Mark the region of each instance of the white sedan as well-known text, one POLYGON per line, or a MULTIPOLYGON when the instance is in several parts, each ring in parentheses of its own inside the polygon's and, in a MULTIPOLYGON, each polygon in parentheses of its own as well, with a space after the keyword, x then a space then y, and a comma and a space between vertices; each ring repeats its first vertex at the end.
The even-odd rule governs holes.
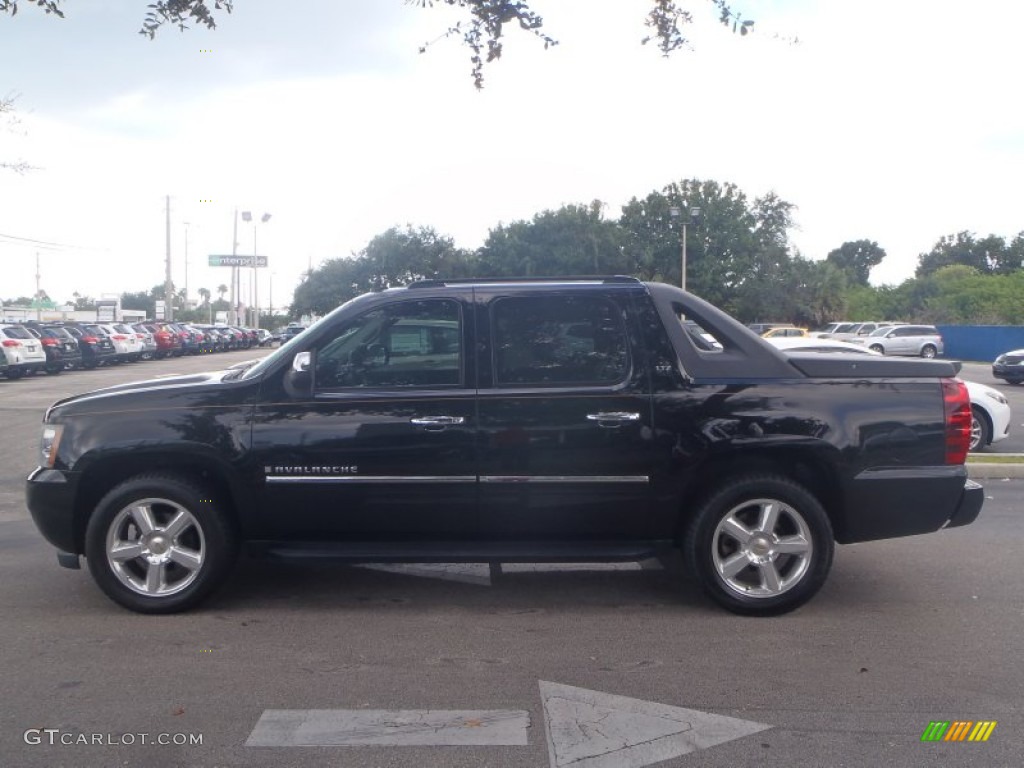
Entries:
MULTIPOLYGON (((1006 397, 1000 391, 983 384, 964 380, 971 401, 972 417, 970 451, 980 451, 992 444, 1008 437, 1011 420, 1011 410, 1006 397)), ((861 354, 880 354, 867 349, 862 345, 829 339, 781 337, 764 339, 769 343, 784 351, 801 351, 861 354)))

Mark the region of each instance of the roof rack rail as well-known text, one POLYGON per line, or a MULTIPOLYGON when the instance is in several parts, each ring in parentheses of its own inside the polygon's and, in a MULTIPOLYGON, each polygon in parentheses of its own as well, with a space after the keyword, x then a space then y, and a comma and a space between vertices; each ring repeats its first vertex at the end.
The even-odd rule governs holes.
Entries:
POLYGON ((585 275, 581 276, 529 276, 507 277, 455 278, 432 278, 417 280, 408 284, 406 288, 412 289, 441 287, 454 284, 498 283, 541 282, 580 282, 625 283, 640 283, 639 278, 623 275, 598 276, 592 275, 585 275))

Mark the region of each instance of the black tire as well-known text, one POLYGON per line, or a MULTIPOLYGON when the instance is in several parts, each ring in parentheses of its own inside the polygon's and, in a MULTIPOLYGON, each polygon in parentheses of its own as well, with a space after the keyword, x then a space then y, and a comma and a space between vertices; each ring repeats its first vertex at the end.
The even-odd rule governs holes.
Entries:
POLYGON ((238 538, 233 526, 214 494, 195 481, 172 475, 146 474, 127 480, 106 494, 96 507, 86 529, 85 552, 90 571, 97 585, 112 600, 133 611, 149 614, 167 614, 191 609, 205 599, 224 581, 237 556, 238 538), (178 529, 168 533, 172 519, 180 521, 178 529), (121 558, 111 555, 117 549, 123 550, 121 558), (151 528, 144 534, 143 527, 151 528))
POLYGON ((743 615, 766 616, 789 612, 810 600, 822 586, 830 569, 834 550, 834 539, 830 521, 819 501, 801 485, 779 475, 760 474, 740 477, 727 483, 706 497, 694 513, 683 543, 683 553, 688 570, 710 598, 731 612, 743 615), (775 519, 771 522, 763 518, 769 504, 775 507, 775 519), (751 535, 743 552, 738 535, 739 530, 751 535), (779 543, 796 548, 793 552, 777 552, 779 543), (766 533, 758 528, 762 521, 768 523, 766 533), (729 568, 731 559, 739 569, 729 568))
POLYGON ((926 344, 921 351, 921 357, 930 359, 936 357, 937 351, 936 347, 930 344, 926 344))
POLYGON ((14 380, 21 379, 25 374, 25 370, 18 368, 9 367, 4 371, 4 375, 10 380, 14 380))
POLYGON ((870 345, 869 349, 876 352, 880 354, 885 354, 884 346, 877 344, 875 344, 871 346, 870 345))
POLYGON ((57 363, 48 364, 45 369, 48 375, 58 375, 64 371, 65 365, 63 362, 55 362, 57 363))
POLYGON ((982 409, 972 406, 971 437, 969 447, 969 452, 983 451, 990 445, 992 437, 992 427, 987 416, 982 409))

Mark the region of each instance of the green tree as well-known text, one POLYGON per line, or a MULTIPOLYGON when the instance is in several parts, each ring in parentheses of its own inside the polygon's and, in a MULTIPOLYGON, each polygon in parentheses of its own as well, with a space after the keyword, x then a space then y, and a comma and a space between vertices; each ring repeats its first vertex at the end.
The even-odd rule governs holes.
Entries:
POLYGON ((587 205, 566 205, 555 211, 548 210, 534 216, 532 220, 500 224, 492 230, 476 256, 476 274, 483 276, 517 276, 631 274, 633 269, 630 259, 624 254, 622 232, 615 222, 604 219, 602 202, 596 200, 587 205))
POLYGON ((340 258, 328 260, 318 268, 310 271, 296 289, 291 307, 291 315, 295 317, 308 313, 324 314, 350 298, 369 291, 377 291, 427 278, 453 278, 469 276, 472 271, 471 254, 456 248, 451 238, 440 235, 430 227, 413 228, 408 226, 403 230, 394 227, 373 238, 364 250, 350 258, 340 258))
MULTIPOLYGON (((914 276, 921 277, 930 275, 944 267, 954 265, 963 265, 975 268, 979 274, 1011 273, 1020 263, 1013 248, 1008 248, 1003 238, 992 234, 978 241, 972 232, 962 231, 952 235, 943 236, 928 254, 921 254, 914 276)), ((1015 239, 1014 244, 1018 250, 1021 246, 1015 239)))
POLYGON ((789 316, 794 323, 816 328, 843 316, 847 310, 846 296, 847 284, 846 275, 834 265, 824 261, 813 261, 797 256, 791 261, 788 282, 789 290, 788 294, 793 302, 793 309, 789 316))
MULTIPOLYGON (((217 27, 212 10, 222 10, 230 14, 233 6, 233 0, 155 0, 149 3, 140 33, 152 38, 161 26, 169 24, 183 30, 192 22, 211 29, 217 27)), ((25 4, 37 6, 48 14, 52 14, 60 18, 64 18, 64 13, 61 7, 63 0, 24 0, 25 4)), ((0 13, 18 14, 19 0, 0 0, 0 13)))
POLYGON ((619 223, 622 228, 626 252, 633 261, 635 274, 643 279, 679 284, 681 275, 681 224, 670 215, 673 208, 679 209, 687 221, 687 289, 746 321, 771 312, 785 291, 790 257, 787 231, 792 225, 793 206, 772 193, 751 202, 735 184, 689 179, 667 185, 662 191, 649 193, 643 200, 634 197, 625 205, 619 223), (699 218, 694 224, 688 214, 696 208, 701 209, 699 218))
MULTIPOLYGON (((447 5, 463 11, 466 15, 438 38, 456 38, 470 49, 471 73, 476 88, 483 88, 483 66, 500 58, 503 52, 503 39, 506 28, 523 30, 537 37, 546 49, 559 43, 545 32, 543 17, 530 7, 530 0, 405 0, 410 4, 425 8, 447 5)), ((148 5, 140 33, 152 38, 161 27, 168 24, 183 30, 193 23, 213 30, 216 26, 214 11, 232 12, 234 0, 155 0, 148 5)), ((648 0, 649 7, 644 24, 651 32, 640 39, 641 45, 654 41, 664 56, 691 44, 683 35, 682 28, 692 22, 692 15, 675 0, 648 0)), ((743 18, 723 0, 707 0, 717 9, 720 21, 734 31, 744 36, 752 30, 754 22, 743 18)), ((23 0, 26 4, 38 6, 47 13, 63 18, 62 0, 23 0)), ((0 11, 13 15, 18 12, 19 0, 0 0, 0 11)), ((420 47, 421 54, 432 44, 428 43, 420 47)))
POLYGON ((126 292, 121 294, 120 301, 122 309, 128 309, 146 312, 147 317, 153 317, 155 314, 155 299, 152 292, 126 292))
MULTIPOLYGON (((18 120, 15 112, 14 101, 14 97, 0 97, 0 125, 5 130, 12 130, 18 125, 18 120)), ((10 159, 0 159, 0 168, 21 174, 34 168, 23 160, 10 159)))
POLYGON ((840 247, 829 252, 826 259, 846 274, 847 279, 851 285, 857 285, 868 286, 871 269, 881 263, 886 255, 885 250, 879 246, 877 242, 864 239, 860 240, 844 242, 840 247))
MULTIPOLYGON (((503 36, 506 28, 523 30, 537 37, 546 49, 559 43, 545 32, 543 18, 530 5, 531 0, 408 0, 421 7, 445 5, 462 9, 466 15, 443 34, 442 38, 457 38, 470 49, 471 73, 476 88, 483 88, 483 66, 500 58, 503 52, 503 36)), ((649 31, 640 41, 642 45, 654 41, 664 57, 691 44, 683 34, 683 27, 692 22, 692 15, 675 0, 648 0, 648 11, 644 22, 649 31)), ((729 6, 725 0, 709 0, 718 10, 720 21, 743 36, 752 30, 754 22, 743 18, 729 6)), ((421 47, 421 53, 429 47, 429 43, 421 47)))

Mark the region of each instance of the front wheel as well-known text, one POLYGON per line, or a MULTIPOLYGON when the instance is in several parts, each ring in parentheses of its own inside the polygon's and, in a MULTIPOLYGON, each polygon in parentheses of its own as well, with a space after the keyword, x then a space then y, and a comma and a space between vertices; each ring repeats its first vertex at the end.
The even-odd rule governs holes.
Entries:
POLYGON ((970 436, 969 451, 972 452, 983 450, 991 443, 992 434, 992 430, 987 417, 980 408, 972 407, 972 415, 970 436))
POLYGON ((200 603, 223 581, 235 559, 238 541, 233 528, 212 491, 187 479, 169 475, 152 474, 135 477, 114 488, 99 503, 87 526, 85 548, 88 565, 95 582, 108 597, 130 610, 151 614, 173 613, 189 609, 200 603))
POLYGON ((684 555, 690 573, 713 600, 734 613, 759 616, 775 615, 791 611, 811 599, 823 585, 832 561, 834 545, 832 528, 824 509, 815 497, 801 485, 779 475, 752 475, 731 480, 705 499, 693 516, 684 543, 684 555))
POLYGON ((879 354, 884 354, 884 347, 878 344, 875 344, 869 347, 870 350, 879 354))

